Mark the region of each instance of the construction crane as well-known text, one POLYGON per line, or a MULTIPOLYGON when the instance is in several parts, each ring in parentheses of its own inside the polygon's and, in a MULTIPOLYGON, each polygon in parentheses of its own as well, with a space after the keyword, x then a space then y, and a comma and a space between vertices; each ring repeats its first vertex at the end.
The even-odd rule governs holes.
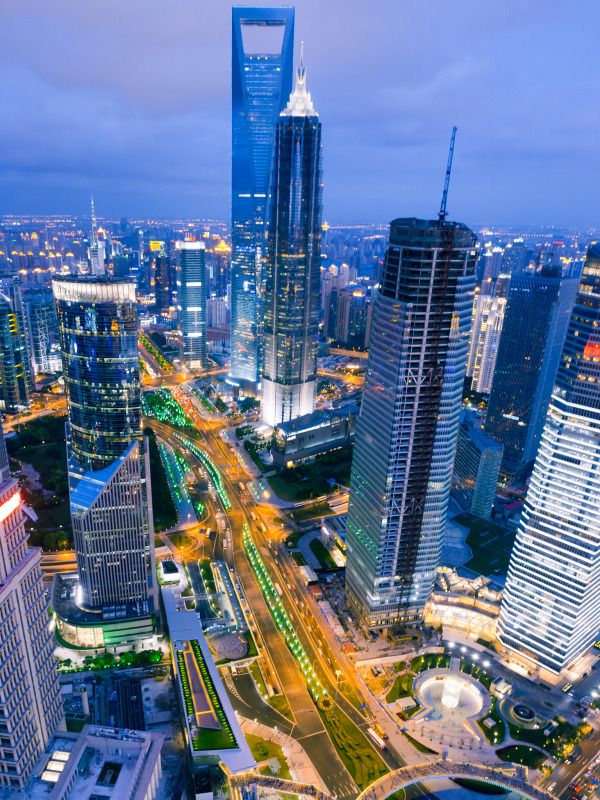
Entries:
POLYGON ((443 193, 439 216, 439 221, 444 222, 446 215, 446 210, 447 198, 449 186, 455 141, 455 135, 458 128, 454 125, 452 132, 447 166, 443 193))

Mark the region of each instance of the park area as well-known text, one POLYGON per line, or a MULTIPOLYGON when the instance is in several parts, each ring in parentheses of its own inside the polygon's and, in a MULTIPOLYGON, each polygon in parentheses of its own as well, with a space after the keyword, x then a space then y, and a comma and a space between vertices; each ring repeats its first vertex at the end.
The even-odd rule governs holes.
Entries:
POLYGON ((279 498, 288 502, 296 502, 313 499, 333 492, 338 485, 349 486, 352 460, 352 445, 329 452, 316 455, 314 461, 297 466, 284 468, 276 475, 268 479, 272 489, 279 498))
POLYGON ((19 481, 25 502, 33 508, 38 517, 36 525, 27 524, 30 545, 43 547, 46 551, 63 550, 73 546, 69 501, 68 476, 65 436, 65 424, 67 419, 65 415, 57 416, 49 415, 29 422, 22 426, 17 436, 6 439, 8 453, 11 458, 11 470, 19 471, 19 481), (39 477, 34 476, 33 469, 39 477))
POLYGON ((479 574, 491 577, 495 574, 506 574, 515 537, 515 532, 489 520, 482 519, 466 512, 454 517, 453 521, 468 529, 466 543, 471 549, 473 556, 464 566, 479 574))

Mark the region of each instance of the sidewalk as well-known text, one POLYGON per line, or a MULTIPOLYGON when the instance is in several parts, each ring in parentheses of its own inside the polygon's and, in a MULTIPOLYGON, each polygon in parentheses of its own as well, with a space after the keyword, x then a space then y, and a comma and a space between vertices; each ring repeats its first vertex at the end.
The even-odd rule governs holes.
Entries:
POLYGON ((238 715, 243 735, 252 734, 281 745, 291 773, 292 779, 297 782, 316 786, 323 791, 328 791, 302 747, 298 742, 282 733, 238 715))

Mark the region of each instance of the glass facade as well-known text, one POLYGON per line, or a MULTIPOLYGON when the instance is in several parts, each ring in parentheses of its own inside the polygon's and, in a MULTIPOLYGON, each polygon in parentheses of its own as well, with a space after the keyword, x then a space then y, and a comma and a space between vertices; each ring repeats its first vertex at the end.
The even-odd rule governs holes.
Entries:
POLYGON ((154 584, 154 549, 148 455, 143 436, 134 279, 113 280, 103 276, 77 278, 59 277, 53 280, 61 343, 69 423, 67 439, 71 515, 83 607, 102 611, 105 618, 137 616, 152 612, 156 600, 156 588, 154 584))
POLYGON ((265 247, 267 206, 274 145, 275 126, 292 90, 294 8, 251 8, 233 7, 232 12, 232 179, 231 328, 231 378, 257 385, 260 378, 261 294, 262 284, 261 267, 265 247))
POLYGON ((24 317, 23 313, 20 282, 16 281, 3 282, 0 292, 0 410, 13 415, 27 408, 30 402, 32 387, 24 317))
POLYGON ((315 405, 317 365, 317 346, 320 300, 321 199, 321 126, 311 104, 307 107, 294 96, 301 94, 306 100, 304 67, 300 68, 295 92, 277 124, 274 160, 272 198, 268 236, 264 289, 264 360, 262 378, 262 421, 271 427, 313 412, 315 405))
POLYGON ((142 439, 142 429, 139 362, 137 339, 137 314, 135 302, 135 282, 131 280, 112 281, 106 278, 69 278, 54 278, 53 287, 57 308, 69 418, 70 438, 73 454, 84 469, 94 471, 108 466, 125 451, 133 438, 142 439))
POLYGON ((419 620, 430 596, 441 551, 457 438, 475 280, 475 235, 461 223, 399 219, 392 222, 380 290, 376 300, 363 399, 355 442, 348 513, 346 583, 348 602, 361 625, 375 628, 419 620))
POLYGON ((549 402, 567 327, 577 288, 577 279, 561 279, 559 270, 546 268, 536 275, 516 275, 512 277, 506 306, 489 401, 485 430, 504 446, 503 472, 510 474, 535 458, 549 402))
POLYGON ((178 322, 181 339, 182 355, 187 366, 191 369, 196 370, 206 366, 207 360, 206 315, 206 277, 205 246, 204 242, 180 242, 176 244, 179 259, 178 276, 178 322))
POLYGON ((512 552, 499 620, 498 636, 504 646, 556 675, 571 663, 597 639, 600 626, 600 529, 598 525, 600 496, 600 246, 589 248, 565 342, 520 525, 512 552))

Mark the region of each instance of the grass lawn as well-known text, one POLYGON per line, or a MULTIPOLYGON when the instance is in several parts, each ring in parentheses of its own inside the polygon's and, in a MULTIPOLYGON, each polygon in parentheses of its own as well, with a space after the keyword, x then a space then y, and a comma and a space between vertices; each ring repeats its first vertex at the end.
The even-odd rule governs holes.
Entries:
POLYGON ((394 703, 398 698, 413 696, 412 688, 414 679, 415 676, 410 672, 396 677, 393 685, 386 697, 386 703, 394 703))
POLYGON ((334 483, 338 483, 345 486, 349 485, 352 459, 352 447, 350 446, 327 453, 317 455, 313 462, 283 469, 274 477, 269 479, 274 492, 282 499, 289 502, 296 502, 331 493, 335 487, 334 483))
POLYGON ((332 514, 332 509, 326 501, 322 501, 317 503, 307 505, 294 510, 291 515, 296 523, 302 522, 302 521, 319 517, 323 517, 332 514))
POLYGON ((266 697, 268 694, 263 676, 258 664, 254 662, 249 665, 250 671, 258 689, 259 693, 266 697))
POLYGON ((165 545, 161 538, 157 536, 154 536, 154 546, 155 548, 159 548, 165 546, 165 545))
POLYGON ((423 708, 418 701, 419 700, 415 700, 416 704, 414 707, 411 707, 399 712, 398 715, 402 720, 407 720, 411 718, 419 712, 423 708))
POLYGON ((505 574, 508 568, 510 556, 516 533, 514 530, 508 529, 491 521, 475 517, 470 514, 461 514, 454 518, 454 521, 469 528, 466 540, 466 544, 471 548, 474 557, 465 564, 466 567, 484 575, 505 574))
POLYGON ((440 668, 449 668, 451 657, 451 655, 430 653, 414 658, 411 663, 411 670, 416 673, 419 673, 429 669, 440 668))
POLYGON ((280 764, 280 769, 278 777, 291 780, 291 775, 281 746, 277 744, 252 734, 246 734, 245 737, 253 756, 257 762, 268 760, 273 758, 277 758, 280 764))
POLYGON ((460 670, 466 674, 470 675, 480 682, 488 689, 490 688, 493 677, 478 665, 474 664, 463 659, 460 664, 460 670))
POLYGON ((223 729, 219 730, 204 728, 198 728, 195 735, 192 740, 193 750, 205 750, 231 749, 237 746, 232 744, 228 732, 223 729))
POLYGON ((292 552, 291 555, 293 559, 298 566, 305 566, 307 562, 301 552, 297 551, 296 552, 292 552))
POLYGON ((493 745, 499 744, 504 741, 506 733, 506 727, 503 719, 497 709, 497 698, 492 696, 490 712, 485 719, 491 718, 495 722, 494 726, 490 728, 483 724, 484 720, 478 720, 477 723, 484 734, 489 743, 493 745))
POLYGON ((356 727, 338 707, 335 719, 332 712, 325 712, 319 709, 320 716, 341 759, 361 791, 382 775, 388 772, 388 769, 379 755, 371 745, 360 729, 356 727))
POLYGON ((170 533, 172 534, 167 534, 167 538, 171 541, 174 546, 179 549, 183 547, 184 548, 192 547, 195 543, 194 539, 188 535, 181 533, 170 533))
POLYGON ((546 761, 548 755, 535 748, 523 745, 513 745, 497 750, 496 754, 500 760, 508 762, 522 764, 529 767, 538 768, 546 761))
POLYGON ((407 739, 419 752, 429 754, 433 754, 437 755, 438 751, 433 750, 412 737, 412 736, 405 731, 402 731, 402 733, 407 739))
POLYGON ((206 558, 198 562, 199 567, 202 577, 205 589, 207 594, 213 594, 216 592, 216 588, 210 566, 210 562, 208 558, 206 558))
POLYGON ((338 566, 328 550, 319 539, 312 539, 309 545, 311 550, 318 560, 322 568, 327 569, 338 569, 338 566))
POLYGON ((168 530, 178 523, 179 516, 171 492, 156 440, 152 430, 146 427, 145 432, 148 436, 151 479, 152 498, 154 525, 156 531, 168 530))
POLYGON ((268 698, 269 705, 281 714, 293 722, 295 721, 290 707, 286 697, 284 694, 278 694, 268 698))
POLYGON ((244 638, 246 639, 248 645, 248 649, 245 658, 254 657, 258 655, 258 651, 256 645, 255 640, 251 631, 247 630, 244 634, 244 638))

